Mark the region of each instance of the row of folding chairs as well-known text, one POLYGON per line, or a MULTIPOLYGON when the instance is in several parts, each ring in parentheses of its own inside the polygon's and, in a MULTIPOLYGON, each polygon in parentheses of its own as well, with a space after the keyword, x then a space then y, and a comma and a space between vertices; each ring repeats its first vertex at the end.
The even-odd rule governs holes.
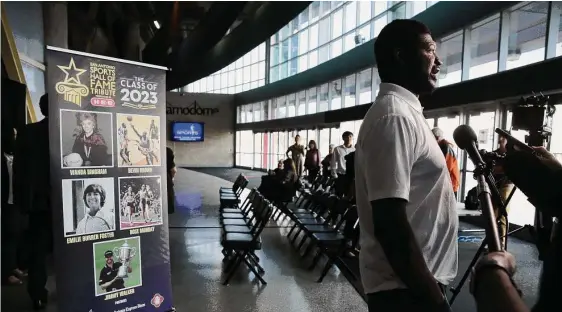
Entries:
POLYGON ((329 177, 320 177, 305 189, 301 190, 298 199, 293 203, 277 204, 273 219, 277 221, 281 216, 283 221, 288 218, 292 224, 287 236, 293 246, 300 252, 304 248, 303 258, 307 257, 312 251, 316 253, 309 268, 311 270, 315 268, 322 256, 326 256, 327 260, 317 282, 321 282, 335 263, 349 251, 355 251, 358 244, 359 232, 357 208, 347 199, 338 197, 330 192, 334 181, 329 177))
POLYGON ((240 206, 225 207, 221 206, 220 210, 219 219, 221 227, 221 239, 222 253, 226 262, 225 272, 226 277, 222 285, 227 285, 232 277, 243 262, 253 273, 262 284, 267 284, 262 275, 266 273, 259 263, 260 259, 255 252, 262 249, 262 244, 261 233, 270 219, 273 212, 273 207, 254 187, 244 201, 240 206))
POLYGON ((247 186, 249 182, 247 178, 240 174, 235 181, 231 187, 221 187, 219 190, 220 208, 227 207, 238 207, 240 201, 240 197, 242 193, 247 186))

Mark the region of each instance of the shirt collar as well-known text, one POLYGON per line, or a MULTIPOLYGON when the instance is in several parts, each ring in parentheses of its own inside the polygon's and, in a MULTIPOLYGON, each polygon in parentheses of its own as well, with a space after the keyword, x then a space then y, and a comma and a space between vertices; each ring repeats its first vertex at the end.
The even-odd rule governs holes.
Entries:
POLYGON ((382 83, 381 82, 378 97, 387 94, 392 94, 397 96, 401 98, 407 102, 410 106, 420 113, 423 112, 423 108, 420 103, 419 98, 410 91, 403 87, 395 84, 389 83, 382 83))

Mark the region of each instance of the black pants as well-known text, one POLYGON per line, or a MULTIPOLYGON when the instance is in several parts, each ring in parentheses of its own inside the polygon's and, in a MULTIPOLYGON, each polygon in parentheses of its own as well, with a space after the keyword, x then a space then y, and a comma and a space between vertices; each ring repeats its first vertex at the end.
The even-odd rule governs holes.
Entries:
POLYGON ((48 276, 47 269, 47 257, 52 250, 52 220, 50 211, 42 211, 38 212, 32 212, 29 217, 29 221, 31 245, 30 248, 28 292, 32 300, 46 300, 47 292, 45 288, 48 276))
POLYGON ((314 183, 313 182, 316 178, 318 176, 319 170, 318 168, 313 168, 315 169, 308 169, 308 180, 310 183, 314 183))
MULTIPOLYGON (((368 307, 368 312, 396 312, 400 311, 433 312, 423 308, 426 304, 407 289, 393 289, 395 290, 384 291, 368 294, 367 293, 368 307)), ((442 292, 445 293, 445 285, 440 285, 442 292)))
POLYGON ((14 271, 18 266, 18 247, 20 244, 21 233, 20 224, 17 214, 18 214, 14 205, 3 202, 1 209, 1 221, 2 231, 1 235, 2 250, 1 255, 2 277, 2 281, 5 281, 9 276, 14 275, 14 271))
POLYGON ((167 185, 168 205, 168 214, 173 214, 175 211, 175 198, 174 183, 172 178, 170 174, 168 172, 167 179, 167 185))
POLYGON ((348 193, 350 185, 350 183, 349 178, 345 175, 339 175, 336 180, 334 186, 335 191, 336 195, 341 197, 342 196, 348 193))

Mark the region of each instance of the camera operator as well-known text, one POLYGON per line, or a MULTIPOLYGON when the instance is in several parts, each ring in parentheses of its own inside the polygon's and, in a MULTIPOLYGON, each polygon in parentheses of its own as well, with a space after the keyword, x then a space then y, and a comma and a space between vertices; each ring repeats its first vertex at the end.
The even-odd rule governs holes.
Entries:
MULTIPOLYGON (((515 272, 515 259, 509 252, 492 252, 482 257, 474 267, 470 290, 476 300, 478 312, 489 311, 530 312, 529 308, 525 306, 519 291, 512 278, 515 272)), ((539 299, 532 312, 553 311, 562 311, 562 301, 560 289, 560 280, 562 276, 562 248, 560 232, 562 228, 558 227, 557 234, 552 242, 549 258, 544 262, 540 285, 539 299)), ((542 147, 534 147, 535 152, 550 169, 554 172, 562 173, 562 166, 551 153, 542 147)), ((562 207, 554 207, 560 209, 562 207)))
MULTIPOLYGON (((514 187, 514 185, 509 179, 505 173, 503 168, 500 164, 496 164, 493 169, 493 175, 496 182, 496 186, 498 190, 503 201, 506 202, 506 201, 514 187)), ((499 223, 498 228, 502 248, 505 248, 506 236, 508 227, 507 220, 506 216, 499 214, 499 207, 494 203, 494 215, 498 216, 499 223)), ((500 135, 498 138, 498 148, 492 152, 500 156, 504 156, 507 152, 507 138, 500 135)), ((509 211, 509 203, 505 208, 507 213, 509 211)))

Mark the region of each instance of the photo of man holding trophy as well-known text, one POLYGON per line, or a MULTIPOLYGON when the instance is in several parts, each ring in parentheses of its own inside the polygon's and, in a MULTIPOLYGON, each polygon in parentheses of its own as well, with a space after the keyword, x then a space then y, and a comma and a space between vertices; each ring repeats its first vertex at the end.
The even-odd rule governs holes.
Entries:
POLYGON ((96 286, 96 296, 105 295, 112 292, 141 286, 142 282, 140 248, 140 237, 131 237, 129 238, 102 242, 94 244, 94 254, 96 286))

